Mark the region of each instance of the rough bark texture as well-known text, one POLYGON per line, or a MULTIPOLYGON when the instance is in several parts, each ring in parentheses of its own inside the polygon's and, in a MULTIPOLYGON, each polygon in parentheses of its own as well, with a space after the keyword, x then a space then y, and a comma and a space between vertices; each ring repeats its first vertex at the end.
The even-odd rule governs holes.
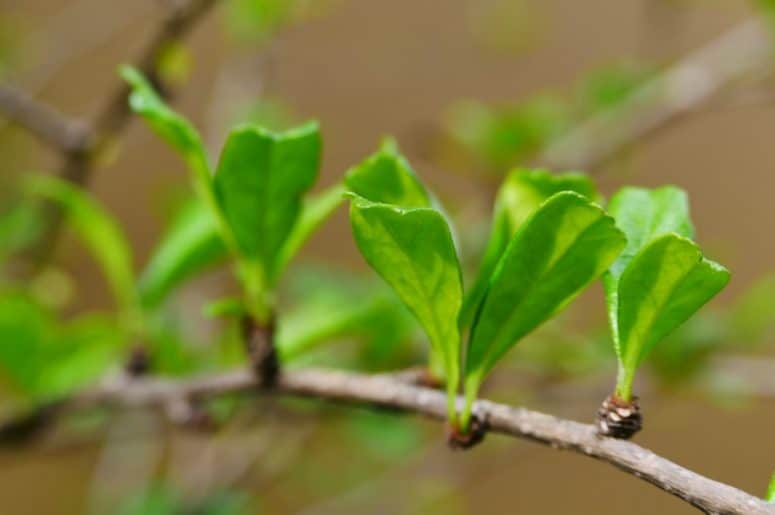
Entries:
MULTIPOLYGON (((750 515, 775 515, 775 506, 731 486, 712 480, 678 465, 632 442, 599 436, 596 426, 576 422, 529 410, 482 400, 475 403, 474 412, 479 419, 487 421, 490 431, 530 440, 595 458, 608 463, 686 501, 706 513, 750 515)), ((366 404, 404 410, 443 420, 446 415, 446 402, 444 393, 431 389, 415 386, 386 375, 373 376, 356 373, 310 369, 281 373, 272 393, 302 396, 358 404, 366 404)), ((82 392, 59 404, 57 412, 98 407, 150 406, 165 407, 171 399, 188 398, 200 399, 224 394, 257 391, 258 378, 247 369, 219 374, 174 381, 147 378, 128 382, 121 382, 82 392)))

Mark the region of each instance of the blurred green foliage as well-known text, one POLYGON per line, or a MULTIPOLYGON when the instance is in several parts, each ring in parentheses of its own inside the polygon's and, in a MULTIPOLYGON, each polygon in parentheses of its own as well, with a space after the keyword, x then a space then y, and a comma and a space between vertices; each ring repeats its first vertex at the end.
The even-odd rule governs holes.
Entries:
POLYGON ((576 87, 567 92, 543 92, 519 101, 499 104, 492 104, 470 100, 458 102, 450 106, 442 122, 443 129, 453 144, 462 148, 474 163, 489 173, 498 175, 514 166, 523 165, 549 144, 585 118, 620 106, 636 89, 653 76, 654 72, 645 66, 631 62, 622 62, 594 70, 580 80, 576 87))
POLYGON ((186 495, 170 486, 158 484, 152 486, 141 492, 137 493, 122 503, 117 512, 120 515, 244 515, 260 513, 253 504, 248 494, 237 491, 226 491, 210 493, 203 499, 199 498, 192 500, 190 495, 186 495))
POLYGON ((4 390, 18 401, 47 401, 94 381, 118 356, 118 350, 123 343, 124 335, 116 330, 116 320, 107 314, 85 314, 65 322, 60 320, 56 313, 19 289, 5 288, 0 291, 0 359, 1 379, 4 390))
POLYGON ((227 19, 229 31, 239 40, 254 45, 261 45, 266 43, 281 29, 295 22, 323 13, 330 8, 333 0, 231 0, 228 4, 228 12, 227 19))
POLYGON ((332 355, 328 360, 343 366, 371 371, 385 371, 411 365, 416 362, 418 351, 414 336, 416 328, 411 316, 391 291, 373 279, 359 276, 323 265, 306 265, 295 269, 282 296, 283 313, 280 320, 277 344, 282 360, 289 363, 298 362, 309 364, 326 358, 317 351, 324 344, 329 344, 321 352, 332 355), (358 342, 350 359, 344 347, 347 342, 358 342))

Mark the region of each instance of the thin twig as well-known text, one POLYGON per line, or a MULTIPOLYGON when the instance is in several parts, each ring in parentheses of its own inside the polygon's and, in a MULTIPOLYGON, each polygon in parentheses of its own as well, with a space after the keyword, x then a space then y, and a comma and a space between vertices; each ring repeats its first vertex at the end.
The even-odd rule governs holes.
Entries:
POLYGON ((38 101, 26 93, 6 83, 0 83, 0 109, 9 121, 25 129, 44 143, 52 146, 62 153, 68 154, 89 145, 91 131, 85 123, 69 118, 52 107, 38 101))
POLYGON ((690 54, 634 92, 621 106, 594 115, 548 146, 536 160, 542 165, 558 169, 576 168, 589 170, 597 167, 629 144, 693 111, 734 82, 749 74, 771 66, 772 46, 765 29, 757 19, 742 23, 709 44, 690 54))
MULTIPOLYGON (((88 139, 88 144, 77 147, 63 153, 63 162, 60 172, 61 177, 77 185, 83 185, 87 183, 94 169, 96 159, 123 130, 132 116, 127 103, 127 98, 130 91, 128 86, 122 82, 108 95, 91 125, 90 133, 94 136, 88 139)), ((163 52, 172 44, 186 36, 193 28, 210 10, 219 0, 181 0, 170 4, 168 13, 135 63, 136 67, 146 75, 164 97, 168 97, 171 93, 162 85, 158 72, 158 61, 163 52)), ((62 221, 61 211, 55 208, 49 208, 46 213, 47 224, 45 233, 38 241, 37 246, 31 249, 29 253, 33 261, 39 262, 49 257, 57 243, 62 221)))
MULTIPOLYGON (((308 369, 283 373, 273 391, 260 390, 255 375, 245 370, 202 376, 178 381, 149 378, 126 383, 115 383, 76 394, 59 405, 59 413, 98 407, 157 406, 162 407, 172 398, 204 398, 234 393, 277 394, 292 395, 405 410, 441 420, 447 415, 445 395, 440 391, 411 385, 384 375, 375 376, 346 372, 308 369)), ((474 404, 477 416, 487 420, 492 431, 545 444, 554 448, 568 450, 598 459, 642 479, 708 513, 751 515, 775 515, 775 506, 731 486, 714 481, 682 467, 632 442, 600 437, 593 426, 559 418, 533 411, 482 400, 474 404)))

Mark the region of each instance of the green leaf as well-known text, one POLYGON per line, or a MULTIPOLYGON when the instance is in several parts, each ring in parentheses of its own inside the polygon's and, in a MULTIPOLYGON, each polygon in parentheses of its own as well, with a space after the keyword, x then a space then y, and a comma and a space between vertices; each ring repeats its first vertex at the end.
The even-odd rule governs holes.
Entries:
POLYGON ((321 141, 317 123, 312 122, 283 133, 275 133, 253 126, 241 126, 232 131, 223 149, 215 178, 215 189, 218 202, 242 254, 250 261, 260 265, 266 286, 272 286, 277 278, 279 255, 294 227, 301 209, 302 196, 314 185, 320 161, 321 141))
POLYGON ((432 199, 411 168, 407 160, 400 154, 394 141, 389 139, 384 141, 379 151, 348 171, 345 178, 345 184, 349 190, 359 196, 372 202, 390 204, 406 207, 432 207, 432 199))
MULTIPOLYGON (((447 222, 440 213, 430 208, 404 208, 371 202, 356 196, 351 203, 350 218, 356 243, 367 262, 395 291, 421 324, 429 338, 431 345, 432 364, 443 367, 449 392, 456 392, 459 373, 460 341, 457 319, 462 301, 462 283, 460 267, 447 222)), ((454 397, 450 396, 450 416, 454 416, 454 397)))
POLYGON ((20 251, 37 240, 42 234, 44 225, 43 214, 44 207, 37 202, 24 201, 22 200, 13 205, 6 211, 0 213, 0 264, 9 256, 20 251))
POLYGON ((647 68, 641 64, 633 62, 622 62, 592 71, 588 76, 584 77, 576 92, 578 107, 586 117, 601 111, 614 109, 618 107, 624 102, 630 99, 631 95, 653 77, 654 71, 647 68))
POLYGON ((147 307, 152 308, 158 306, 170 293, 178 285, 223 258, 226 252, 217 225, 210 212, 201 202, 193 199, 181 208, 154 251, 141 277, 139 288, 142 302, 147 307))
POLYGON ((68 225, 73 228, 91 252, 101 267, 118 305, 122 308, 131 311, 136 307, 136 295, 132 265, 131 249, 123 233, 113 217, 99 204, 85 192, 65 181, 52 176, 32 175, 26 179, 27 191, 57 203, 65 212, 68 225))
POLYGON ((672 186, 667 186, 650 190, 644 188, 624 187, 612 197, 608 206, 608 211, 615 219, 618 227, 624 232, 627 238, 627 246, 612 266, 610 271, 613 278, 618 278, 635 255, 655 237, 672 232, 688 238, 694 238, 694 229, 690 219, 688 196, 682 189, 672 186))
POLYGON ((775 503, 775 473, 774 473, 771 479, 767 492, 766 496, 766 500, 771 503, 775 503))
POLYGON ((110 363, 115 362, 126 337, 112 318, 96 315, 81 316, 65 324, 58 321, 52 312, 22 292, 4 291, 0 293, 0 379, 5 390, 18 396, 39 400, 50 400, 88 383, 102 374, 110 363))
POLYGON ((239 317, 246 314, 244 303, 241 299, 230 297, 225 297, 209 303, 203 308, 203 313, 207 318, 226 317, 239 317))
POLYGON ((557 175, 541 169, 532 170, 516 169, 509 173, 499 189, 496 199, 491 232, 476 279, 465 298, 460 323, 461 327, 468 327, 472 323, 477 308, 485 294, 491 277, 497 264, 511 239, 523 222, 547 199, 554 194, 563 191, 574 191, 596 201, 599 196, 592 180, 581 173, 565 173, 557 175))
POLYGON ((194 174, 198 189, 208 190, 211 179, 211 174, 206 151, 201 138, 196 129, 182 116, 169 107, 138 69, 125 65, 119 68, 121 76, 129 83, 131 90, 129 101, 131 109, 146 119, 153 130, 181 153, 194 174))
MULTIPOLYGON (((610 266, 625 244, 624 236, 616 227, 612 218, 606 215, 600 207, 575 192, 561 192, 548 199, 518 230, 500 261, 490 282, 489 289, 473 325, 466 361, 466 392, 468 408, 485 376, 498 360, 504 354, 522 338, 561 309, 610 266)), ((465 426, 467 415, 464 411, 463 421, 465 426)))
POLYGON ((451 137, 490 168, 498 173, 518 162, 523 162, 549 142, 565 132, 573 122, 572 109, 566 100, 556 95, 542 93, 519 103, 509 105, 491 106, 475 102, 465 101, 453 106, 445 121, 446 128, 451 137))
POLYGON ((656 238, 642 249, 631 261, 620 277, 617 290, 618 306, 616 321, 619 341, 618 354, 621 365, 617 394, 624 399, 630 399, 632 381, 637 366, 656 344, 685 321, 725 286, 729 280, 729 272, 722 266, 705 258, 697 245, 687 238, 671 233, 656 238))
POLYGON ((354 280, 351 275, 338 274, 326 267, 324 271, 329 277, 316 279, 313 287, 305 289, 303 293, 297 293, 291 309, 283 312, 276 337, 276 345, 283 363, 291 362, 324 344, 345 341, 356 341, 365 353, 371 348, 384 346, 389 355, 375 365, 386 371, 401 351, 398 347, 408 339, 415 327, 414 320, 397 298, 384 284, 367 281, 362 284, 354 280))
POLYGON ((688 197, 684 191, 671 185, 653 190, 641 188, 625 187, 612 197, 607 210, 616 220, 617 226, 626 234, 628 244, 603 278, 609 321, 613 336, 615 348, 619 347, 617 323, 617 296, 619 278, 635 255, 646 245, 656 237, 672 232, 690 238, 695 234, 689 215, 688 197))
POLYGON ((129 66, 122 66, 119 71, 131 88, 129 99, 130 107, 147 121, 153 130, 180 152, 190 169, 194 189, 215 220, 222 238, 227 248, 233 253, 237 251, 233 235, 221 211, 214 192, 212 174, 206 150, 199 134, 192 124, 182 116, 167 106, 140 71, 129 66))
POLYGON ((277 274, 281 273, 307 240, 339 206, 343 202, 345 190, 342 184, 338 183, 317 194, 304 199, 303 206, 297 221, 288 237, 279 254, 277 262, 277 274))

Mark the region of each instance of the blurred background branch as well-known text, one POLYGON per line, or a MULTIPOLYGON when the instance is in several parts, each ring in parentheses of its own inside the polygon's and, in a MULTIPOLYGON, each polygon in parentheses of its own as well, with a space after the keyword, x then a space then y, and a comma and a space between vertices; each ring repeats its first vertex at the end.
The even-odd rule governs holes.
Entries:
POLYGON ((773 54, 771 38, 760 19, 753 19, 742 23, 705 46, 691 53, 637 89, 618 107, 593 116, 548 145, 536 160, 539 164, 550 168, 594 170, 630 143, 637 141, 691 113, 701 109, 707 102, 734 85, 736 81, 754 73, 771 72, 773 54))

